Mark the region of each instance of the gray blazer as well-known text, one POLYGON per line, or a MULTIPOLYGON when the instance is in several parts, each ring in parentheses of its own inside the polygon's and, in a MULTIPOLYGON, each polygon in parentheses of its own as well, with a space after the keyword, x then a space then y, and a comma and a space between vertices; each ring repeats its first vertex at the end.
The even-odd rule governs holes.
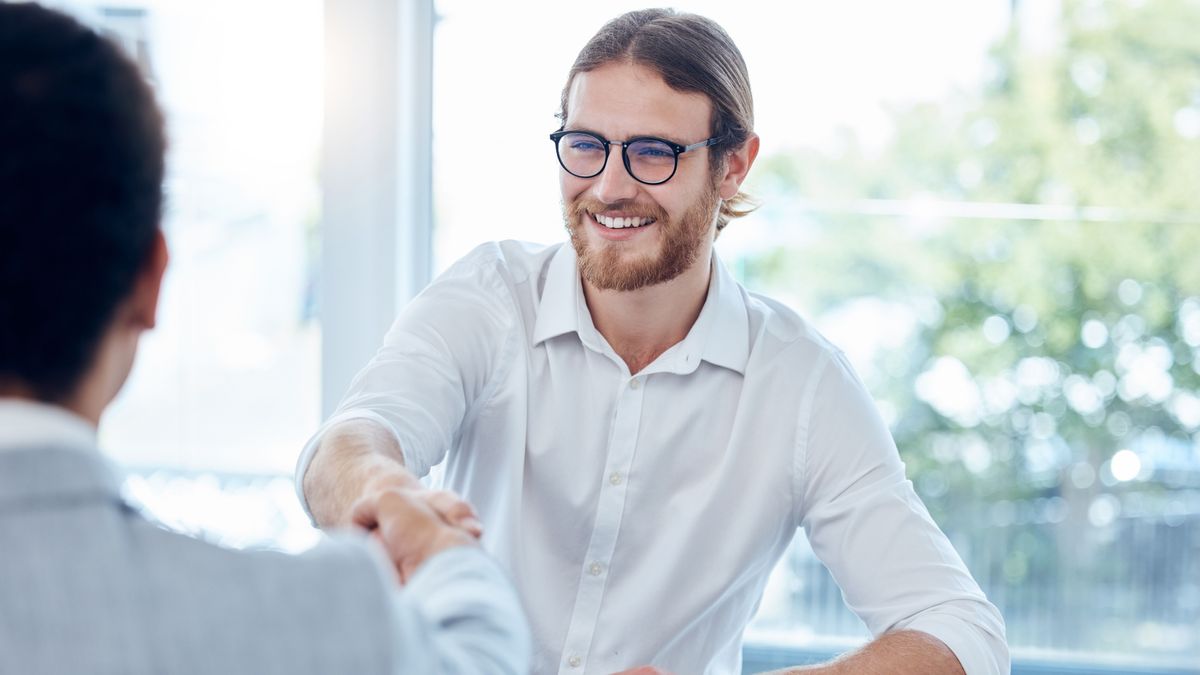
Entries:
POLYGON ((179 674, 432 673, 448 672, 515 673, 528 669, 529 637, 515 597, 497 566, 478 551, 457 548, 429 559, 403 592, 396 592, 385 563, 360 540, 329 541, 300 556, 264 551, 232 551, 159 528, 122 501, 115 478, 99 451, 61 448, 0 451, 0 673, 30 675, 45 673, 179 674))

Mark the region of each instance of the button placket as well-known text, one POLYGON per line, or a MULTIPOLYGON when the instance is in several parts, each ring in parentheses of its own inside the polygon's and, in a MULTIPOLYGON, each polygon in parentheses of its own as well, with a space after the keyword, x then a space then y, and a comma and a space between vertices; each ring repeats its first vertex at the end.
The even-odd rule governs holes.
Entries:
POLYGON ((600 491, 595 521, 581 570, 578 590, 564 645, 564 660, 560 662, 560 673, 576 672, 586 663, 597 624, 611 561, 625 506, 627 477, 631 467, 639 434, 644 388, 643 377, 631 379, 618 390, 616 410, 608 447, 607 480, 608 488, 600 491))

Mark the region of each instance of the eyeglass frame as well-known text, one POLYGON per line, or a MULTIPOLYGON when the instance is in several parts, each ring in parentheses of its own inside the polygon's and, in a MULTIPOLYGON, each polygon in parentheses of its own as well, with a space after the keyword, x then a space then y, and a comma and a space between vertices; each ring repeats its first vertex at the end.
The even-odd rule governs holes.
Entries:
POLYGON ((623 164, 629 176, 640 183, 648 185, 661 185, 670 180, 677 172, 679 165, 679 156, 690 151, 715 145, 722 141, 723 137, 713 137, 693 144, 685 145, 655 136, 639 136, 623 141, 609 140, 597 133, 584 130, 571 130, 561 129, 549 135, 555 146, 557 159, 561 167, 571 175, 583 179, 589 179, 601 175, 606 168, 611 152, 611 144, 618 144, 622 146, 621 153, 623 164), (628 154, 628 146, 640 141, 655 141, 667 145, 674 153, 674 165, 671 173, 664 179, 656 182, 646 181, 636 176, 632 170, 628 154), (563 161, 559 147, 559 141, 568 134, 580 134, 592 137, 601 143, 605 150, 605 159, 598 171, 590 175, 580 175, 570 170, 563 161))

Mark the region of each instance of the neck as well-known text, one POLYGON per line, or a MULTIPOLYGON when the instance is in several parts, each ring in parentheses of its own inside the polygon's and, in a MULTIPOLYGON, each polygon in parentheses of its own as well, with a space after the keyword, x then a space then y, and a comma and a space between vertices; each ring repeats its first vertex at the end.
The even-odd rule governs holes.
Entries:
POLYGON ((664 352, 685 338, 702 310, 707 294, 711 276, 711 247, 707 247, 694 264, 678 277, 669 281, 633 291, 615 291, 595 288, 584 278, 583 283, 584 295, 595 326, 627 366, 631 375, 639 372, 664 352))
POLYGON ((72 412, 97 427, 104 412, 122 386, 130 371, 141 329, 129 328, 126 324, 118 323, 109 328, 100 339, 98 348, 90 363, 70 393, 63 397, 49 400, 39 396, 35 389, 19 379, 0 376, 0 397, 5 397, 52 404, 72 412))

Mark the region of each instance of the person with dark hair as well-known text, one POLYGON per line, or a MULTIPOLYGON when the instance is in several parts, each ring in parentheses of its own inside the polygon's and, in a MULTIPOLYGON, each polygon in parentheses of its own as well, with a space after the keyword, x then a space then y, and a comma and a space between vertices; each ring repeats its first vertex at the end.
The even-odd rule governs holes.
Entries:
POLYGON ((357 536, 332 539, 303 555, 228 550, 163 530, 123 501, 113 472, 96 449, 96 426, 130 373, 140 335, 155 325, 158 295, 168 256, 160 223, 165 144, 163 119, 140 70, 111 43, 65 15, 28 3, 0 3, 0 551, 0 673, 290 673, 523 673, 529 668, 529 634, 520 606, 502 570, 481 551, 471 508, 450 493, 396 492, 356 505, 349 522, 375 528, 387 551, 357 536))
POLYGON ((845 357, 791 309, 739 286, 714 253, 713 239, 753 205, 740 188, 759 152, 748 72, 734 41, 710 19, 669 10, 641 10, 622 15, 601 28, 578 55, 561 94, 560 128, 549 135, 558 164, 568 244, 543 247, 507 241, 483 245, 450 268, 406 307, 339 407, 303 450, 296 473, 299 492, 318 525, 348 523, 352 504, 408 488, 444 459, 446 484, 473 501, 490 533, 484 544, 508 566, 532 619, 536 674, 609 673, 618 671, 726 674, 740 672, 743 631, 753 616, 771 571, 800 527, 876 639, 863 648, 813 672, 1004 673, 1010 667, 1003 622, 913 491, 887 427, 845 357))

